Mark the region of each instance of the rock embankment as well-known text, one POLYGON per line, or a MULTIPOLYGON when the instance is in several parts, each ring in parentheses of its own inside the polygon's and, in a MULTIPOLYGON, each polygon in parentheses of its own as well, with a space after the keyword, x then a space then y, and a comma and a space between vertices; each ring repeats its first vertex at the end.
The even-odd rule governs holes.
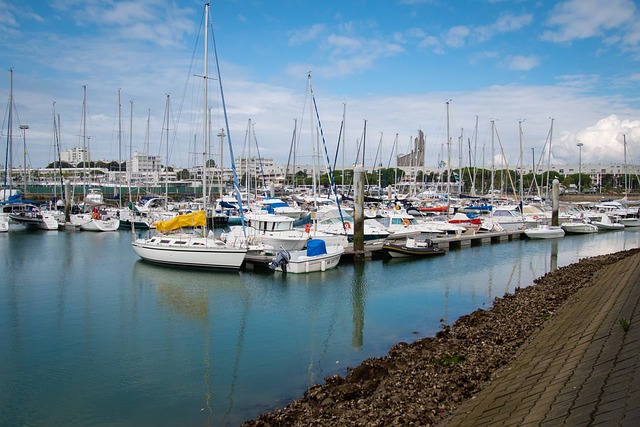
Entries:
POLYGON ((586 259, 545 275, 535 281, 535 286, 517 289, 514 293, 495 299, 491 308, 487 310, 480 309, 459 319, 451 326, 443 326, 436 336, 409 343, 396 344, 385 357, 367 359, 358 367, 349 369, 345 378, 337 375, 326 378, 324 384, 312 386, 301 397, 282 409, 260 415, 257 419, 246 422, 243 426, 316 426, 339 425, 352 426, 433 425, 443 420, 465 400, 471 398, 511 360, 528 338, 546 322, 564 303, 576 291, 590 282, 591 278, 602 268, 640 250, 636 249, 586 259))

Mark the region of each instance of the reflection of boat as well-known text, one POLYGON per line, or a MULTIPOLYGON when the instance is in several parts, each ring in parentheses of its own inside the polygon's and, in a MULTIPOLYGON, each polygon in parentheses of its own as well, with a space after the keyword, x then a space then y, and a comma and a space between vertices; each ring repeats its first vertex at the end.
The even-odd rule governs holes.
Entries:
POLYGON ((544 224, 542 224, 537 227, 529 228, 524 230, 525 235, 532 239, 546 239, 561 238, 565 236, 565 231, 559 226, 551 226, 544 224))
POLYGON ((445 249, 434 246, 431 240, 429 239, 419 242, 412 238, 407 238, 405 244, 389 243, 391 242, 385 243, 381 249, 392 257, 426 257, 436 255, 443 255, 446 253, 445 249))
POLYGON ((314 239, 307 241, 307 250, 291 251, 281 250, 268 266, 272 269, 284 272, 299 273, 306 273, 322 271, 334 268, 338 265, 341 256, 345 251, 343 245, 331 245, 327 246, 323 240, 319 239, 314 239))
POLYGON ((565 222, 561 224, 562 229, 567 233, 576 234, 585 234, 594 233, 598 232, 598 227, 590 223, 583 221, 578 221, 574 222, 565 222))

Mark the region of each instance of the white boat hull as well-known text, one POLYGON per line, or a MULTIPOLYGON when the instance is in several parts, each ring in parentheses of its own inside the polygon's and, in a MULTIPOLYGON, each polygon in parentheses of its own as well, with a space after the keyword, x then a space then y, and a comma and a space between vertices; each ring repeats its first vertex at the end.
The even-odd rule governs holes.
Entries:
POLYGON ((582 223, 576 222, 578 223, 567 222, 569 223, 562 223, 561 226, 563 230, 567 233, 576 234, 583 234, 598 233, 598 227, 592 224, 586 223, 582 223))
POLYGON ((565 236, 565 231, 560 227, 542 225, 542 226, 526 229, 525 228, 524 233, 531 239, 548 239, 561 238, 565 236))
POLYGON ((109 218, 111 219, 91 219, 88 221, 80 224, 80 229, 84 231, 91 231, 102 232, 117 231, 121 222, 117 219, 109 218))
MULTIPOLYGON (((331 245, 327 247, 327 254, 308 256, 306 255, 307 251, 305 250, 290 252, 291 258, 286 266, 287 273, 301 274, 315 272, 322 272, 337 267, 341 257, 345 250, 343 246, 339 245, 331 245)), ((283 271, 281 267, 277 267, 276 270, 283 271)))
POLYGON ((22 212, 18 214, 11 214, 10 219, 17 223, 23 224, 31 228, 35 228, 43 230, 58 230, 59 226, 58 221, 53 214, 45 214, 26 212, 22 212))
POLYGON ((151 262, 184 267, 205 268, 239 269, 244 261, 247 250, 243 248, 230 247, 220 240, 184 235, 169 236, 165 235, 158 235, 148 239, 137 239, 132 242, 132 248, 142 259, 151 262))

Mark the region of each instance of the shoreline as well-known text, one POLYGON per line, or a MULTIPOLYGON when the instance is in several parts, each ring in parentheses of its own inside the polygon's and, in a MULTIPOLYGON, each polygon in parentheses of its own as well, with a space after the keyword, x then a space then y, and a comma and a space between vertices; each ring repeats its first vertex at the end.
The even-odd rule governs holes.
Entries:
POLYGON ((442 330, 435 335, 409 343, 401 342, 392 347, 386 356, 367 359, 355 368, 349 368, 346 376, 335 375, 326 378, 324 383, 309 387, 303 395, 286 406, 245 422, 242 426, 289 426, 356 425, 376 426, 391 425, 434 425, 445 421, 465 401, 472 398, 486 385, 499 375, 500 371, 517 355, 526 341, 542 327, 570 297, 591 281, 594 275, 604 267, 631 255, 638 253, 640 249, 632 249, 611 254, 582 259, 576 263, 558 269, 534 280, 534 284, 495 299, 491 308, 477 310, 456 320, 453 325, 442 325, 442 330))

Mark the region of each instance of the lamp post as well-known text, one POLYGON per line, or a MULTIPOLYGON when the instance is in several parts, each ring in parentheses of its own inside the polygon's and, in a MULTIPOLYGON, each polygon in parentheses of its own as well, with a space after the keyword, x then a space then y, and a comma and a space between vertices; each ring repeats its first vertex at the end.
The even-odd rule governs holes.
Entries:
POLYGON ((580 142, 578 142, 577 145, 579 148, 579 168, 578 187, 578 193, 581 193, 581 173, 582 159, 581 157, 582 147, 584 144, 580 142))
POLYGON ((27 190, 27 173, 26 152, 27 154, 26 145, 26 130, 29 129, 29 125, 25 124, 23 124, 19 126, 23 133, 23 150, 24 172, 24 183, 23 194, 26 194, 27 190))

